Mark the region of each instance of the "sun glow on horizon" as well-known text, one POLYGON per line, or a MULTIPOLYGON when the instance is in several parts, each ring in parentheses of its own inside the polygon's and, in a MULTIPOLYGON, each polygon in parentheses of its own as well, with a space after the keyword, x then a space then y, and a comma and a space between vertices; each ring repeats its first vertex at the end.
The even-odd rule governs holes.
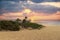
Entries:
POLYGON ((27 16, 29 21, 30 20, 33 22, 44 20, 60 20, 60 11, 57 11, 57 12, 50 15, 51 14, 48 15, 42 12, 35 12, 31 10, 26 8, 27 9, 25 9, 20 12, 10 12, 12 13, 8 12, 10 13, 4 13, 4 14, 0 16, 0 19, 12 19, 12 20, 17 18, 24 19, 25 16, 27 16))

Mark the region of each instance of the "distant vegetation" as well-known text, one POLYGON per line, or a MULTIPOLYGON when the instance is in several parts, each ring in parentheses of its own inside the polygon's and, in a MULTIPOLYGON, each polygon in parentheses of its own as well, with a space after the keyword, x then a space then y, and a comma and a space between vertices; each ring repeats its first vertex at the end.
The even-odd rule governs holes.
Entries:
POLYGON ((14 20, 16 21, 12 21, 8 20, 10 21, 6 20, 1 20, 0 23, 0 31, 18 31, 22 28, 28 29, 29 27, 33 29, 39 29, 45 26, 35 23, 33 23, 29 21, 25 20, 26 18, 22 21, 19 19, 14 20), (20 29, 20 27, 21 27, 21 28, 20 29))

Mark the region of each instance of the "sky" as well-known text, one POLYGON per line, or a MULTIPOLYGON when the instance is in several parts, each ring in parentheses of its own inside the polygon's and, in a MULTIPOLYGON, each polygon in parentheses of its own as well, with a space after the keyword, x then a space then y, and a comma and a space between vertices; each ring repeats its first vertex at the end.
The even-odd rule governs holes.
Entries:
POLYGON ((60 21, 60 0, 4 0, 0 1, 0 20, 5 19, 9 20, 13 20, 18 18, 23 19, 24 17, 25 16, 26 16, 33 21, 47 20, 54 21, 60 21))

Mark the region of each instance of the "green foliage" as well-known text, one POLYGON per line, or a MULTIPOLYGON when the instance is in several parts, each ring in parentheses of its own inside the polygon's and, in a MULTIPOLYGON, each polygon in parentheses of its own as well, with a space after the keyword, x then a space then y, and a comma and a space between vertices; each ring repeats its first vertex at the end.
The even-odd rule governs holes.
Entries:
POLYGON ((0 21, 0 32, 1 30, 4 31, 2 30, 6 31, 4 30, 9 31, 19 31, 21 28, 20 27, 27 29, 28 28, 37 29, 41 29, 39 28, 45 27, 45 26, 35 23, 33 23, 29 21, 28 22, 25 18, 22 22, 20 19, 15 20, 17 21, 12 21, 4 20, 0 21))
POLYGON ((21 28, 18 26, 20 26, 18 22, 13 21, 9 21, 3 20, 4 21, 0 21, 0 30, 8 30, 13 31, 17 31, 21 28))
POLYGON ((36 23, 26 22, 27 23, 23 23, 24 28, 32 27, 30 28, 34 29, 39 29, 45 26, 41 25, 40 25, 36 23))

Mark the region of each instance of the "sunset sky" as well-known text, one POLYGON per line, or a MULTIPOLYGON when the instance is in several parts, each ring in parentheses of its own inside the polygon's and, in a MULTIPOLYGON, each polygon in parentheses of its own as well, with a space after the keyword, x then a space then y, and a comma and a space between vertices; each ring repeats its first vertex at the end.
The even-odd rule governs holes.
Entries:
POLYGON ((60 0, 8 0, 10 1, 6 0, 2 0, 1 2, 0 0, 0 20, 5 19, 10 19, 8 20, 12 19, 13 20, 17 18, 23 19, 24 17, 25 16, 29 16, 27 17, 33 21, 47 20, 51 20, 56 21, 54 20, 60 21, 60 0))

